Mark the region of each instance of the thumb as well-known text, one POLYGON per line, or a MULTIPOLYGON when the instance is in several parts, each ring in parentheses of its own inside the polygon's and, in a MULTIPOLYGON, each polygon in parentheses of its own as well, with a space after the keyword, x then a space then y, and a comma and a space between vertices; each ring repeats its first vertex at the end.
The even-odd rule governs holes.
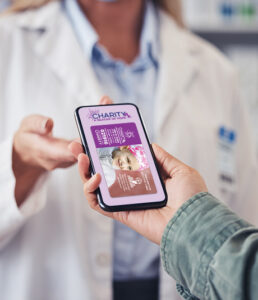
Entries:
POLYGON ((180 167, 184 167, 185 165, 167 152, 162 148, 156 144, 152 144, 152 147, 158 164, 160 168, 162 173, 167 176, 171 176, 172 175, 174 170, 180 167))
POLYGON ((52 131, 54 124, 53 120, 51 118, 39 115, 32 115, 28 116, 24 119, 23 120, 21 124, 21 130, 28 132, 35 133, 43 135, 47 135, 48 134, 52 131))
POLYGON ((114 104, 113 103, 113 101, 107 96, 103 96, 100 100, 99 104, 102 105, 114 104))

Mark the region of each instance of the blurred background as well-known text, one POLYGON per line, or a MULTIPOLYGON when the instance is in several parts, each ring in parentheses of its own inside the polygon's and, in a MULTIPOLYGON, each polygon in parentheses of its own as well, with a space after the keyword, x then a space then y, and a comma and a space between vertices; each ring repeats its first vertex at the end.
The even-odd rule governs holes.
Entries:
POLYGON ((258 155, 258 0, 183 0, 183 6, 184 18, 187 25, 192 31, 214 44, 222 50, 234 64, 238 68, 243 101, 247 104, 250 113, 257 145, 257 157, 258 155))
MULTIPOLYGON (((185 22, 188 28, 197 34, 215 45, 224 52, 239 70, 240 86, 243 100, 246 104, 249 112, 251 116, 257 148, 257 157, 258 155, 258 0, 182 0, 184 17, 185 22)), ((7 7, 11 0, 0 0, 0 11, 7 7)))

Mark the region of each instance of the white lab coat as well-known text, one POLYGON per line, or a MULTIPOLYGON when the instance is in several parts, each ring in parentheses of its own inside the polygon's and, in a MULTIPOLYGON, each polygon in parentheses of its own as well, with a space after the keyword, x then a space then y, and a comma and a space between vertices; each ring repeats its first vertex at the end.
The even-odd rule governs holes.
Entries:
MULTIPOLYGON (((57 1, 37 10, 0 19, 0 233, 0 300, 52 300, 111 299, 112 261, 112 238, 113 222, 91 210, 88 206, 82 191, 82 185, 75 166, 65 170, 59 169, 40 179, 21 209, 17 208, 14 196, 15 181, 11 166, 12 138, 22 119, 29 114, 42 114, 53 118, 55 122, 54 132, 55 136, 72 139, 78 136, 73 116, 74 108, 80 105, 96 104, 102 94, 89 61, 85 58, 69 24, 57 1)), ((239 214, 253 222, 257 216, 257 174, 255 152, 246 116, 239 98, 235 74, 231 66, 217 50, 192 34, 178 28, 170 17, 162 12, 161 23, 161 39, 162 53, 155 112, 156 142, 183 161, 198 169, 205 179, 211 192, 227 203, 239 214), (236 183, 230 192, 221 193, 222 182, 219 178, 218 144, 217 131, 222 124, 237 131, 237 145, 234 151, 236 183)), ((161 269, 161 300, 176 299, 174 282, 161 269)))

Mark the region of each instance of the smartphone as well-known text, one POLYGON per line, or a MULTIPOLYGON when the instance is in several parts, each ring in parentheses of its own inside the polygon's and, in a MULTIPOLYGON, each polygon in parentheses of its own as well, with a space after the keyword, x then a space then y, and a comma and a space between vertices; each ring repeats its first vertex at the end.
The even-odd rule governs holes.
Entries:
POLYGON ((88 106, 82 106, 77 108, 75 112, 75 117, 81 140, 84 150, 90 160, 90 168, 91 174, 100 173, 102 178, 101 182, 97 191, 96 191, 100 207, 104 210, 112 212, 119 211, 158 208, 165 206, 167 202, 167 196, 162 179, 159 173, 156 162, 139 110, 136 105, 128 103, 129 104, 119 104, 88 106))

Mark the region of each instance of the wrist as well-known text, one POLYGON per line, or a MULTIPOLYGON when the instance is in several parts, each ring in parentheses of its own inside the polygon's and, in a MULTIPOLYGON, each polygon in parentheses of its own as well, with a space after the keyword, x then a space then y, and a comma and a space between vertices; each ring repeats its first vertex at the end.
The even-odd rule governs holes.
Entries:
POLYGON ((12 167, 16 182, 15 186, 15 190, 14 192, 17 205, 19 207, 21 206, 27 197, 33 187, 37 181, 40 177, 42 175, 46 172, 43 168, 34 166, 24 162, 19 154, 15 149, 13 145, 12 162, 12 167))
POLYGON ((153 240, 156 244, 161 245, 162 239, 163 236, 166 228, 170 221, 173 217, 176 211, 172 208, 167 206, 167 207, 162 208, 162 213, 160 216, 160 221, 155 224, 160 226, 156 226, 156 230, 157 230, 155 235, 153 235, 153 240))

